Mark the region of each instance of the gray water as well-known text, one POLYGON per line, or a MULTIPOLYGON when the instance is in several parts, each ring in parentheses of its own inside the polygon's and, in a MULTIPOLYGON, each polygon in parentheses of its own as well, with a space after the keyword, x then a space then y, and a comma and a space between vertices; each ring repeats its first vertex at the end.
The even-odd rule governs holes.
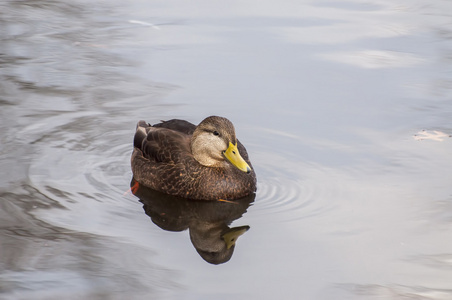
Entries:
POLYGON ((85 1, 4 1, 0 3, 0 268, 0 299, 436 299, 452 299, 452 54, 452 4, 449 0, 373 1, 85 1), (128 191, 131 179, 130 160, 135 124, 140 118, 152 123, 177 117, 197 123, 210 114, 228 117, 235 125, 238 137, 247 149, 259 179, 256 197, 240 206, 224 203, 207 207, 177 206, 186 223, 170 228, 157 223, 170 209, 164 203, 148 204, 128 191), (195 229, 215 222, 231 227, 250 226, 238 240, 230 260, 218 265, 210 264, 200 256, 190 238, 195 229), (216 213, 230 211, 222 220, 210 220, 216 213), (152 219, 144 211, 150 206, 158 215, 152 219))

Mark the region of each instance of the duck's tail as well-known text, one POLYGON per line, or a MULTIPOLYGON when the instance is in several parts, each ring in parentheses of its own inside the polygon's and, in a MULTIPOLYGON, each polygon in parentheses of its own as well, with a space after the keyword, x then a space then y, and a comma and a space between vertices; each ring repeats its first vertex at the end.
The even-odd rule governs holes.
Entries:
POLYGON ((134 147, 141 149, 143 141, 147 136, 148 128, 152 126, 142 120, 140 120, 137 124, 136 128, 136 132, 134 138, 134 147))

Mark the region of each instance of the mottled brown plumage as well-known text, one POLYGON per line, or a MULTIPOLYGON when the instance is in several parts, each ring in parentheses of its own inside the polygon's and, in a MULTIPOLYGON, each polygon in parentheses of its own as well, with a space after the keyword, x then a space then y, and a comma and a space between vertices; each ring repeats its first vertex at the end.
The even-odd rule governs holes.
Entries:
MULTIPOLYGON (((165 193, 191 199, 213 200, 224 199, 238 199, 256 191, 256 176, 248 157, 246 149, 236 138, 233 124, 225 118, 213 116, 205 119, 197 126, 183 120, 170 120, 152 126, 142 121, 138 122, 137 129, 134 139, 134 149, 131 161, 134 178, 141 184, 165 193), (249 166, 241 171, 226 158, 224 154, 230 144, 237 144, 237 150, 249 166)), ((235 155, 237 151, 232 151, 235 155)))

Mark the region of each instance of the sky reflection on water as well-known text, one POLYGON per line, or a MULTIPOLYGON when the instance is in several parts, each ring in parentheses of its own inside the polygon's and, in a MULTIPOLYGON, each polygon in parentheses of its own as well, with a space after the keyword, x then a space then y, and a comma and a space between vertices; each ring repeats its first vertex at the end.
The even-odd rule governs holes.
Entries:
POLYGON ((168 1, 93 2, 80 0, 75 2, 31 1, 8 1, 0 4, 0 131, 0 167, 3 171, 0 182, 0 268, 0 297, 7 299, 125 299, 180 299, 276 299, 450 299, 452 294, 451 277, 451 146, 451 22, 452 4, 448 1, 376 1, 364 3, 353 1, 232 1, 227 3, 168 1), (239 139, 245 144, 259 179, 256 199, 243 215, 228 227, 250 226, 228 262, 217 266, 205 263, 193 247, 188 231, 167 233, 151 223, 135 196, 126 193, 131 179, 130 158, 135 123, 141 119, 154 123, 162 119, 181 118, 197 123, 211 113, 228 117, 235 125, 239 139))

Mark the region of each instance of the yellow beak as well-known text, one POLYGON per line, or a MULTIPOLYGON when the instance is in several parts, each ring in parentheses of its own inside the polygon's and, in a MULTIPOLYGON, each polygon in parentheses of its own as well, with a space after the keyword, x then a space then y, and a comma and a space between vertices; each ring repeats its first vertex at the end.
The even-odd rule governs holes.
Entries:
POLYGON ((248 231, 250 227, 248 226, 239 226, 241 227, 237 227, 231 228, 225 233, 221 236, 224 241, 225 241, 227 249, 230 249, 236 243, 237 239, 247 231, 248 231))
POLYGON ((229 146, 225 152, 224 150, 224 156, 236 167, 240 170, 244 172, 249 173, 251 172, 251 168, 241 156, 239 152, 237 146, 237 142, 235 145, 230 142, 229 141, 229 146))

